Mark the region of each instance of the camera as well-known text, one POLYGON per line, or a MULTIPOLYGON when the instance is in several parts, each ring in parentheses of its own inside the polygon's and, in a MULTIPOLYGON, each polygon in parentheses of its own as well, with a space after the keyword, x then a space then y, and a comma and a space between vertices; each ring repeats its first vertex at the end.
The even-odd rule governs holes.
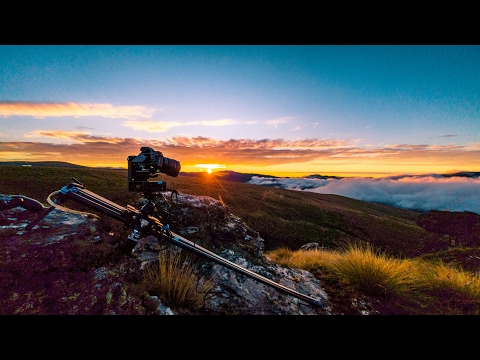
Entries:
POLYGON ((156 151, 149 147, 140 147, 140 153, 136 156, 132 155, 127 157, 128 165, 128 190, 132 192, 137 192, 150 193, 158 191, 166 191, 166 184, 162 179, 158 180, 153 179, 163 173, 172 177, 177 177, 181 167, 180 162, 170 158, 164 157, 160 151, 156 151))

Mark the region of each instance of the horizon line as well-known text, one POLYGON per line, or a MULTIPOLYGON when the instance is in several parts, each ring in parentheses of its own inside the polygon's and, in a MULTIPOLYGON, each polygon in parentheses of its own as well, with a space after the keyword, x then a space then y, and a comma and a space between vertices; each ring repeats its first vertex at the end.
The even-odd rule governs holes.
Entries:
MULTIPOLYGON (((251 172, 241 172, 227 169, 215 170, 209 173, 200 169, 197 171, 180 171, 179 174, 184 173, 188 174, 193 173, 204 173, 210 175, 221 172, 231 172, 248 175, 258 175, 266 177, 289 178, 302 178, 310 176, 340 177, 344 178, 349 177, 377 178, 395 176, 425 176, 437 174, 438 175, 445 175, 459 173, 476 173, 480 171, 460 170, 455 169, 442 173, 434 173, 430 172, 426 173, 403 173, 381 172, 353 172, 355 171, 331 172, 327 171, 322 173, 315 173, 298 171, 296 172, 273 172, 268 174, 264 174, 251 172), (340 174, 347 174, 344 176, 340 174)), ((17 163, 25 165, 31 165, 49 163, 61 163, 68 164, 82 168, 91 169, 120 170, 128 170, 128 168, 123 166, 118 167, 110 166, 86 166, 64 161, 53 160, 49 161, 36 161, 15 160, 11 161, 0 161, 0 164, 17 163)))

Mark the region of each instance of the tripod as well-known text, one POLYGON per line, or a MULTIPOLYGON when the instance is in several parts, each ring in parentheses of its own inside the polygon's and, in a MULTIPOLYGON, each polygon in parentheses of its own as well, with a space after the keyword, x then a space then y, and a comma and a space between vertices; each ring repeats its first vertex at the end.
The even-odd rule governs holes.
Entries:
MULTIPOLYGON (((124 223, 126 229, 133 227, 133 231, 127 238, 124 248, 126 252, 131 252, 140 239, 149 235, 155 236, 158 240, 162 240, 217 263, 223 266, 297 298, 305 301, 313 306, 323 308, 323 302, 319 299, 303 294, 271 280, 241 266, 225 259, 214 253, 171 231, 168 223, 159 215, 155 201, 161 195, 167 204, 166 198, 156 190, 144 193, 147 202, 139 209, 129 205, 123 207, 86 189, 84 185, 73 178, 74 182, 70 183, 59 190, 51 194, 48 199, 51 207, 47 209, 25 229, 30 230, 44 217, 66 199, 67 197, 92 208, 106 215, 124 223), (49 199, 54 194, 60 194, 54 202, 49 199)), ((178 192, 173 191, 172 196, 178 192)))

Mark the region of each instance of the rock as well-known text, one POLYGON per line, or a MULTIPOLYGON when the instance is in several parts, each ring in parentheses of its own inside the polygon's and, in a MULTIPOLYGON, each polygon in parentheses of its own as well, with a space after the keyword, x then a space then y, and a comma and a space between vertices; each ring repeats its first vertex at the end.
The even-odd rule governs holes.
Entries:
POLYGON ((323 248, 316 242, 312 242, 310 243, 305 244, 300 247, 300 250, 319 250, 323 248))
POLYGON ((21 207, 27 210, 38 212, 43 210, 44 208, 43 204, 36 200, 22 195, 10 195, 0 194, 0 211, 17 207, 21 207))

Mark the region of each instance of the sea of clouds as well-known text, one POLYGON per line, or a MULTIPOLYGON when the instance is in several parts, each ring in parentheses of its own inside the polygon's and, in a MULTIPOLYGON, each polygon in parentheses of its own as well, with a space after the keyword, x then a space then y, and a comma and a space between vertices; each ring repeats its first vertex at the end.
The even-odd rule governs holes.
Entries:
POLYGON ((375 202, 403 208, 422 211, 437 210, 462 212, 468 211, 480 214, 480 177, 450 176, 434 174, 416 176, 412 175, 378 178, 369 178, 353 177, 336 179, 332 178, 323 179, 315 178, 275 178, 255 176, 247 183, 301 191, 306 191, 325 194, 335 194, 370 202, 375 202))

